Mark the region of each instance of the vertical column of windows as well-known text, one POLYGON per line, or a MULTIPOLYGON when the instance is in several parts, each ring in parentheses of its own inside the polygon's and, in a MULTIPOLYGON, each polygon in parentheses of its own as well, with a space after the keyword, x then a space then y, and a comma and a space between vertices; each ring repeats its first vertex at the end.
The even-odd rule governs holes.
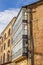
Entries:
MULTIPOLYGON (((20 13, 19 17, 17 19, 13 27, 13 31, 15 32, 13 33, 13 42, 14 44, 13 44, 13 50, 12 50, 13 58, 18 57, 18 56, 22 55, 25 50, 26 47, 26 44, 25 44, 25 46, 23 46, 24 45, 24 41, 23 40, 24 39, 23 36, 27 36, 27 18, 24 18, 27 17, 27 14, 25 12, 23 13, 23 10, 22 13, 20 13), (24 19, 24 22, 23 22, 24 19), (25 47, 23 48, 23 47, 25 47), (18 53, 19 52, 19 53, 18 53), (21 54, 20 54, 21 53, 21 54)), ((25 43, 28 43, 25 41, 25 43)), ((26 40, 26 39, 25 39, 26 40)))

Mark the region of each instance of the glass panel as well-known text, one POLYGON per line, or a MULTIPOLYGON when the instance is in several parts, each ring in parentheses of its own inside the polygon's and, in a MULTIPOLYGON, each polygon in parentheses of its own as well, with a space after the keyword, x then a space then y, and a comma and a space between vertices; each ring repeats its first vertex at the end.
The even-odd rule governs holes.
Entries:
POLYGON ((27 15, 26 10, 22 9, 24 10, 21 10, 21 11, 13 27, 13 32, 14 30, 13 37, 13 44, 12 57, 15 58, 16 58, 22 55, 24 51, 25 54, 27 51, 26 46, 27 48, 26 42, 23 42, 23 35, 27 35, 27 15), (23 43, 25 43, 25 46, 23 46, 23 43), (25 22, 23 22, 24 19, 25 22))
POLYGON ((17 22, 19 23, 14 27, 14 30, 13 28, 14 32, 16 32, 18 28, 19 28, 22 23, 22 16, 19 21, 21 22, 17 22))
MULTIPOLYGON (((21 35, 22 37, 22 23, 21 25, 17 31, 13 36, 13 40, 14 42, 17 38, 20 39, 18 38, 21 33, 21 35)), ((21 37, 20 37, 20 38, 21 38, 21 37)))
POLYGON ((22 39, 22 31, 21 34, 19 34, 13 41, 14 46, 16 43, 22 39))
POLYGON ((17 43, 18 44, 13 47, 13 51, 12 54, 16 53, 19 49, 23 47, 22 44, 22 40, 21 40, 17 43))
POLYGON ((19 23, 20 20, 21 22, 22 16, 22 10, 21 12, 15 23, 13 27, 13 29, 16 28, 19 23))
POLYGON ((22 56, 23 48, 19 49, 12 57, 12 59, 15 59, 21 56, 22 56))
POLYGON ((23 23, 23 34, 26 35, 27 35, 27 23, 23 23))
POLYGON ((26 20, 27 20, 27 10, 23 10, 22 14, 23 12, 23 19, 26 20))

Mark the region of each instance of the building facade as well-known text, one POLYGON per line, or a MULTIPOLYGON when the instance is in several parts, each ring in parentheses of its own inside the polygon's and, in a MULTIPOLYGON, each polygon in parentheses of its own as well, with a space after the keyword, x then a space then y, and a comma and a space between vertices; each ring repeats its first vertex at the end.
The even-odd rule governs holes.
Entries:
POLYGON ((2 39, 1 37, 2 42, 0 42, 0 47, 1 45, 0 49, 3 49, 3 51, 0 51, 1 55, 0 53, 0 60, 3 60, 1 61, 0 62, 1 62, 5 65, 43 65, 43 0, 39 0, 41 1, 38 1, 29 5, 23 6, 19 12, 17 17, 16 20, 14 18, 12 21, 5 29, 2 33, 1 36, 2 34, 2 39), (7 64, 7 63, 11 61, 12 63, 7 64), (5 62, 6 64, 4 64, 5 62))
POLYGON ((22 64, 20 65, 27 65, 27 53, 28 53, 27 49, 28 45, 27 46, 28 41, 27 32, 27 12, 25 8, 21 10, 20 13, 13 26, 13 42, 12 47, 13 45, 12 52, 12 60, 14 63, 14 60, 16 64, 18 65, 22 64))
POLYGON ((2 43, 1 46, 2 51, 1 54, 1 62, 3 63, 0 63, 5 65, 6 64, 7 65, 7 63, 11 62, 12 58, 12 33, 13 35, 12 29, 12 25, 13 25, 16 18, 15 16, 8 25, 1 34, 2 36, 3 41, 0 43, 2 43), (3 46, 3 47, 2 48, 2 46, 3 46))
POLYGON ((43 21, 42 23, 43 19, 43 0, 41 0, 39 1, 34 3, 26 6, 22 7, 19 13, 15 22, 13 26, 13 43, 12 54, 12 58, 13 62, 17 65, 43 65, 43 21))
MULTIPOLYGON (((41 0, 42 1, 36 2, 36 3, 30 5, 30 6, 27 6, 27 8, 29 8, 29 13, 28 13, 28 23, 30 22, 30 41, 28 41, 28 49, 30 49, 28 53, 28 57, 29 57, 29 53, 30 53, 31 56, 31 65, 43 65, 43 0, 41 0), (29 45, 31 46, 29 47, 29 45), (30 44, 31 44, 31 45, 30 44)), ((29 34, 29 28, 28 28, 28 34, 29 34)), ((28 27, 29 27, 29 24, 28 24, 28 27)), ((28 38, 29 38, 29 35, 28 35, 28 38)))
POLYGON ((37 2, 27 6, 23 6, 26 7, 28 10, 28 65, 43 65, 43 0, 41 0, 37 2), (30 60, 30 64, 29 62, 30 60), (31 32, 29 32, 29 31, 30 31, 31 32), (30 33, 30 36, 29 34, 30 33))
POLYGON ((2 59, 3 55, 2 57, 3 51, 3 47, 2 43, 3 39, 1 35, 0 37, 0 64, 2 63, 3 57, 2 59))

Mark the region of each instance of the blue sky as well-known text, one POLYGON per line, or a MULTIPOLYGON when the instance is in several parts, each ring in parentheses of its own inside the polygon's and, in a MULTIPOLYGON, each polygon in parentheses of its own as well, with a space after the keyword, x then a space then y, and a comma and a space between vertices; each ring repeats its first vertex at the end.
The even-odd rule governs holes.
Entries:
POLYGON ((39 1, 37 0, 0 0, 0 34, 2 32, 11 20, 15 15, 16 17, 19 11, 22 6, 27 5, 36 1, 39 1))
POLYGON ((32 3, 36 1, 39 1, 37 0, 0 0, 0 11, 1 11, 11 8, 20 8, 22 6, 32 3))

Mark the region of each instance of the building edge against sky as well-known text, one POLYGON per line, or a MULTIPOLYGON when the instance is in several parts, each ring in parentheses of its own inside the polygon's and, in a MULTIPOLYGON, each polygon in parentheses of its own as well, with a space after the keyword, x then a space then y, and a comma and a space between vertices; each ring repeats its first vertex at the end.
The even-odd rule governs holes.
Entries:
MULTIPOLYGON (((17 55, 19 56, 19 58, 16 56, 17 59, 16 59, 16 61, 15 61, 15 58, 14 57, 16 55, 14 54, 13 58, 14 58, 15 63, 17 61, 17 65, 27 65, 28 64, 28 65, 38 65, 39 64, 39 65, 41 64, 41 65, 43 65, 43 53, 42 53, 43 52, 43 32, 42 32, 42 29, 43 29, 42 22, 41 21, 43 21, 43 14, 42 13, 43 13, 43 0, 39 1, 32 4, 31 5, 26 5, 26 6, 24 6, 21 9, 17 17, 17 19, 16 19, 15 24, 13 25, 13 31, 15 29, 14 34, 15 36, 13 36, 13 42, 14 42, 13 49, 16 49, 16 52, 15 51, 13 53, 16 53, 17 55), (19 43, 17 42, 19 38, 21 38, 21 36, 19 37, 20 34, 19 34, 19 32, 21 32, 21 35, 25 35, 27 33, 27 38, 25 39, 25 37, 24 38, 25 40, 28 39, 27 44, 26 41, 25 42, 26 44, 24 44, 24 42, 23 43, 25 46, 22 47, 23 48, 23 47, 27 47, 28 46, 28 51, 27 52, 28 52, 28 58, 23 59, 24 57, 23 58, 21 58, 22 56, 21 54, 20 56, 18 55, 17 50, 19 50, 19 49, 21 50, 20 48, 16 49, 17 48, 17 44, 15 42, 19 43), (22 28, 20 29, 19 26, 21 21, 22 21, 22 24, 21 25, 22 25, 22 28), (27 21, 27 26, 24 25, 24 27, 23 27, 23 20, 26 25, 26 21, 27 21), (18 39, 16 35, 17 33, 18 32, 18 39), (23 31, 23 28, 24 28, 24 34, 22 32, 23 31), (17 25, 17 28, 14 27, 17 25), (23 13, 21 14, 21 12, 23 13), (16 41, 14 41, 15 39, 16 41), (22 11, 23 10, 23 12, 22 11), (25 30, 25 29, 27 29, 25 30), (18 31, 20 31, 18 32, 18 31), (40 51, 39 50, 40 49, 40 51), (20 15, 21 15, 21 16, 20 15), (20 21, 20 22, 19 21, 20 21), (18 22, 18 23, 17 23, 18 22), (41 25, 41 26, 40 25, 41 25), (17 28, 18 28, 18 29, 17 28), (22 31, 21 31, 22 30, 22 31), (27 31, 26 30, 27 30, 27 31), (16 33, 15 32, 16 32, 16 33), (16 39, 15 38, 16 38, 16 39), (41 42, 42 41, 42 42, 41 42), (39 43, 40 43, 40 44, 39 43), (16 45, 15 45, 16 44, 16 45), (16 47, 16 48, 15 47, 16 47), (20 60, 21 59, 21 60, 20 60)), ((26 50, 24 50, 24 53, 26 52, 26 50)), ((27 57, 27 56, 24 55, 25 57, 27 57)), ((21 45, 21 46, 23 46, 21 45)), ((23 39, 23 38, 22 39, 23 39)), ((18 45, 19 46, 19 45, 18 45)))
POLYGON ((41 0, 37 2, 30 5, 23 6, 21 9, 15 21, 15 23, 13 24, 13 27, 12 30, 13 30, 13 38, 12 38, 12 41, 13 43, 12 43, 12 61, 14 62, 10 64, 7 65, 13 65, 16 64, 16 65, 27 65, 28 64, 28 65, 43 65, 43 23, 42 23, 43 22, 43 0, 41 0), (18 51, 19 51, 19 54, 18 51), (27 55, 27 54, 29 54, 27 55), (40 51, 39 51, 40 50, 40 51), (27 53, 28 52, 28 53, 27 53), (28 57, 27 57, 28 56, 28 57))
POLYGON ((4 64, 7 63, 13 59, 11 59, 12 51, 12 33, 13 35, 12 29, 12 25, 13 25, 16 18, 15 16, 11 21, 3 31, 1 34, 1 41, 2 41, 0 45, 1 46, 0 49, 0 60, 1 60, 0 64, 4 64), (8 59, 8 57, 9 57, 9 58, 8 59))

